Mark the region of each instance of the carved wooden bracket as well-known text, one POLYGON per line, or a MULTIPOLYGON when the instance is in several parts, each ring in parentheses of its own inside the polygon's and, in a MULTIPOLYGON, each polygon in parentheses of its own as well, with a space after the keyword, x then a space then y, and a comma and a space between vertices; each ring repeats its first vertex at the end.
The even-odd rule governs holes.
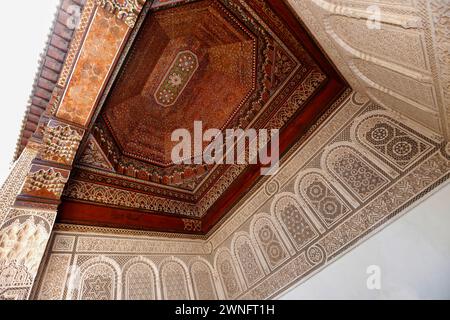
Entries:
POLYGON ((77 35, 77 39, 71 46, 70 53, 65 62, 64 72, 61 77, 69 80, 58 85, 53 92, 52 97, 45 112, 42 116, 36 131, 31 140, 39 154, 33 161, 24 185, 15 202, 15 206, 50 209, 56 207, 60 202, 60 198, 71 171, 73 162, 87 127, 97 105, 97 100, 103 89, 103 84, 107 80, 112 67, 122 49, 122 45, 134 24, 146 0, 88 0, 80 22, 80 30, 88 30, 77 35), (91 76, 87 76, 83 66, 90 66, 91 76), (102 47, 102 53, 98 52, 98 47, 102 47))
POLYGON ((40 157, 42 160, 55 162, 66 165, 72 165, 76 153, 83 136, 84 131, 58 121, 51 120, 45 128, 42 139, 43 143, 40 153, 40 157))
POLYGON ((97 4, 111 13, 116 14, 117 18, 123 20, 130 28, 134 27, 138 16, 142 9, 144 4, 145 4, 146 0, 96 0, 97 4))
POLYGON ((35 149, 39 152, 34 160, 33 160, 21 191, 16 200, 16 206, 38 208, 52 209, 59 204, 60 198, 70 174, 73 162, 79 146, 84 134, 84 130, 56 119, 47 119, 41 122, 41 127, 30 142, 28 146, 35 149))
POLYGON ((64 169, 60 169, 45 165, 33 164, 26 178, 23 188, 19 197, 32 197, 59 201, 61 195, 70 173, 70 170, 64 169))

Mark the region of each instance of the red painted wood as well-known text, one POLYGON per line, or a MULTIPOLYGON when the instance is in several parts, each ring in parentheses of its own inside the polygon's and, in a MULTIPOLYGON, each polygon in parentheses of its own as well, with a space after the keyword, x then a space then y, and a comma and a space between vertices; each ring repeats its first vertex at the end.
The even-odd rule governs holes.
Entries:
MULTIPOLYGON (((292 144, 299 140, 323 113, 328 109, 330 101, 326 99, 331 95, 335 95, 339 96, 346 87, 333 79, 323 90, 323 93, 315 96, 307 107, 292 121, 288 127, 280 132, 280 153, 286 152, 292 144)), ((226 193, 216 201, 203 218, 203 232, 206 233, 225 216, 228 211, 238 202, 261 177, 259 165, 252 165, 230 186, 226 193)))
MULTIPOLYGON (((183 233, 185 228, 181 216, 172 216, 155 213, 109 207, 64 200, 59 210, 58 222, 121 228, 146 230, 150 231, 173 232, 183 233)), ((333 78, 289 124, 280 134, 280 152, 284 154, 295 142, 299 140, 323 113, 328 109, 330 104, 345 90, 346 86, 333 78)), ((261 177, 259 165, 251 165, 229 188, 215 203, 208 211, 202 219, 202 231, 198 234, 207 234, 226 214, 251 188, 261 177)))
POLYGON ((117 228, 152 231, 184 233, 192 233, 184 230, 184 223, 181 217, 177 216, 171 216, 133 210, 127 210, 118 208, 84 203, 66 200, 64 200, 59 208, 58 213, 57 222, 62 223, 86 225, 93 226, 117 228))
MULTIPOLYGON (((326 112, 332 104, 344 91, 348 85, 314 41, 284 1, 276 0, 266 0, 269 5, 286 23, 305 49, 313 58, 328 78, 327 82, 292 120, 280 131, 280 150, 281 154, 285 152, 303 136, 322 114, 326 112)), ((64 200, 59 210, 58 222, 74 223, 88 225, 170 232, 185 233, 182 217, 172 216, 155 213, 101 206, 64 200)), ((202 220, 202 231, 198 234, 205 234, 210 231, 257 182, 261 178, 259 165, 251 165, 244 172, 213 205, 207 212, 202 220)))

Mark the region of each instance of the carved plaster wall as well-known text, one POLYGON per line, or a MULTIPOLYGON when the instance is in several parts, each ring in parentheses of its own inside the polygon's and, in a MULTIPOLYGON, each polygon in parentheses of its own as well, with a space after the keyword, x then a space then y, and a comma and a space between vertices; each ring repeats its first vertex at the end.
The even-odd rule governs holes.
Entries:
POLYGON ((376 0, 287 0, 314 35, 317 40, 353 88, 366 94, 373 101, 416 121, 449 141, 450 137, 450 28, 450 2, 446 0, 376 0))
POLYGON ((410 121, 405 121, 396 113, 375 104, 359 93, 342 96, 335 113, 323 118, 296 150, 285 156, 277 174, 259 183, 229 214, 225 221, 207 236, 190 238, 173 235, 61 225, 54 232, 32 296, 37 299, 267 299, 276 297, 288 288, 323 268, 393 219, 406 211, 408 207, 450 177, 450 160, 449 145, 421 126, 410 121))
POLYGON ((215 299, 223 297, 217 274, 208 259, 211 250, 207 243, 200 239, 175 239, 163 235, 153 236, 143 233, 121 234, 116 231, 87 228, 86 233, 79 229, 72 231, 55 231, 50 242, 48 255, 42 269, 42 276, 36 287, 35 299, 121 299, 125 300, 168 299, 215 299))
POLYGON ((32 160, 36 157, 38 151, 28 147, 23 150, 21 157, 16 162, 8 178, 2 188, 0 194, 0 300, 7 299, 15 300, 18 299, 27 299, 31 291, 32 286, 45 250, 47 242, 50 236, 54 221, 57 213, 53 211, 22 209, 17 209, 13 207, 14 202, 18 193, 21 188, 30 169, 32 160))
MULTIPOLYGON (((373 0, 288 0, 292 6, 354 89, 368 96, 371 101, 361 94, 344 95, 336 112, 329 118, 324 117, 298 149, 287 155, 278 174, 259 183, 229 214, 224 222, 204 238, 188 239, 158 234, 124 234, 117 230, 74 227, 54 231, 32 297, 41 299, 161 299, 273 298, 292 285, 318 271, 406 209, 450 176, 450 103, 449 0, 373 0)), ((123 2, 118 1, 88 0, 51 103, 50 115, 82 126, 76 130, 41 123, 49 128, 41 134, 44 146, 39 155, 31 147, 25 150, 0 193, 0 299, 27 299, 55 220, 55 209, 18 209, 12 206, 18 192, 22 191, 22 202, 32 196, 57 202, 68 175, 69 170, 31 162, 37 158, 70 166, 84 129, 93 113, 99 90, 107 79, 122 43, 129 33, 144 2, 140 0, 123 2), (96 69, 82 69, 83 61, 94 61, 96 69), (106 53, 98 58, 99 42, 106 44, 106 53), (56 150, 48 149, 56 137, 60 143, 56 150), (81 102, 79 96, 80 90, 86 93, 81 102)))

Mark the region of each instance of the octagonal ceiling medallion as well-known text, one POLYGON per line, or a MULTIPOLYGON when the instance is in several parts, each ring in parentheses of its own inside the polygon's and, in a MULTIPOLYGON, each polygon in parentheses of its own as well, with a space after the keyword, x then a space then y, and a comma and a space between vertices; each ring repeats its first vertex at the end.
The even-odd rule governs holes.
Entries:
MULTIPOLYGON (((238 165, 174 164, 171 160, 171 152, 176 143, 171 140, 171 132, 181 128, 189 130, 193 136, 195 121, 202 121, 204 130, 215 128, 222 130, 233 128, 281 128, 282 152, 286 151, 294 142, 344 89, 346 85, 315 46, 304 29, 283 3, 277 0, 209 0, 159 2, 143 18, 125 52, 115 78, 111 80, 111 88, 105 95, 101 110, 76 164, 75 169, 64 195, 66 203, 81 202, 107 206, 108 225, 127 227, 147 228, 153 216, 176 229, 182 226, 181 217, 216 219, 258 179, 253 165, 238 165), (318 93, 323 88, 329 93, 319 98, 318 93), (321 104, 308 104, 315 96, 321 104), (111 207, 117 208, 118 212, 112 211, 111 207)), ((64 209, 60 219, 80 222, 79 217, 68 218, 71 213, 78 214, 80 210, 64 209)), ((99 214, 99 206, 81 212, 99 214)))
POLYGON ((179 97, 194 74, 198 67, 198 58, 193 52, 186 50, 178 53, 176 57, 155 93, 156 102, 162 106, 170 106, 174 105, 179 97))
MULTIPOLYGON (((258 54, 258 45, 262 49, 267 46, 266 35, 237 19, 220 1, 203 0, 156 12, 145 22, 138 36, 139 40, 133 45, 124 70, 118 80, 106 104, 103 116, 107 126, 120 148, 121 153, 133 159, 145 161, 161 167, 173 166, 171 159, 171 150, 175 144, 171 141, 171 132, 182 127, 193 131, 194 121, 202 121, 206 128, 226 128, 235 115, 243 108, 251 95, 255 93, 258 72, 263 73, 262 64, 257 66, 258 54), (179 63, 191 63, 186 70, 179 63)), ((258 86, 262 87, 264 79, 260 77, 258 86)))

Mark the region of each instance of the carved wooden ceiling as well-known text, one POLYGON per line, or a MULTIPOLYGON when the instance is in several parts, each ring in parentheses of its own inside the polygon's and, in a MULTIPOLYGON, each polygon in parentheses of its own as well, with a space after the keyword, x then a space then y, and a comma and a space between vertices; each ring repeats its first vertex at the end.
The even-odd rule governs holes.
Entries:
POLYGON ((179 128, 193 129, 194 121, 202 121, 205 128, 281 128, 280 150, 285 154, 348 87, 284 2, 280 1, 199 0, 195 1, 157 1, 152 4, 148 3, 125 47, 121 59, 100 100, 100 105, 88 133, 82 143, 59 210, 59 222, 171 232, 206 234, 227 212, 261 178, 259 165, 176 165, 171 162, 170 155, 174 143, 170 141, 172 131, 179 128))

